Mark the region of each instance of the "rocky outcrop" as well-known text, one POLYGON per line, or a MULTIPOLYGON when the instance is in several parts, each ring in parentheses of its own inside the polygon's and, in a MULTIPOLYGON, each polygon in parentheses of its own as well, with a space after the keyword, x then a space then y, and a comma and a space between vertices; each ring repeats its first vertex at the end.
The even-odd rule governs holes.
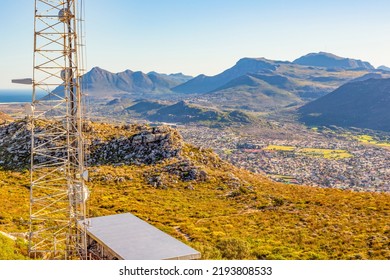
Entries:
POLYGON ((19 169, 26 168, 30 161, 31 138, 31 134, 27 127, 25 122, 12 122, 7 124, 0 126, 0 166, 6 169, 19 169))
MULTIPOLYGON (((200 167, 195 165, 193 162, 187 159, 182 159, 177 162, 163 166, 164 167, 153 169, 152 171, 144 173, 144 176, 147 182, 154 187, 160 189, 167 189, 171 185, 175 184, 179 180, 183 182, 189 182, 193 181, 202 182, 208 180, 208 176, 207 172, 200 167)), ((194 188, 190 183, 186 188, 193 190, 194 188)))
MULTIPOLYGON (((138 128, 136 133, 128 137, 114 137, 108 140, 102 140, 102 138, 92 138, 91 142, 88 149, 87 156, 89 165, 120 164, 133 164, 140 165, 144 164, 148 165, 157 163, 163 160, 175 157, 179 157, 184 143, 180 134, 175 130, 167 126, 163 126, 151 128, 146 126, 138 128)), ((0 126, 0 166, 6 169, 23 169, 28 168, 30 161, 31 137, 31 132, 28 122, 24 121, 19 121, 0 126)), ((53 150, 52 156, 62 157, 66 151, 59 148, 65 141, 65 136, 64 139, 58 138, 55 142, 45 144, 45 148, 49 150, 57 145, 57 149, 53 150)), ((50 129, 50 125, 45 125, 36 128, 34 132, 37 135, 45 129, 50 129)), ((43 145, 38 137, 34 146, 43 145)), ((36 162, 45 161, 45 158, 35 157, 36 162)), ((93 129, 90 129, 90 133, 93 133, 93 129)))
POLYGON ((150 128, 132 136, 128 137, 115 138, 107 142, 99 143, 99 140, 92 141, 90 164, 94 165, 109 164, 116 164, 120 163, 127 164, 134 164, 138 165, 145 164, 154 164, 162 160, 178 156, 182 148, 183 144, 181 135, 175 130, 166 126, 162 126, 158 127, 150 128))
MULTIPOLYGON (((14 169, 19 170, 29 168, 31 159, 31 123, 25 120, 8 123, 4 125, 0 125, 0 167, 7 169, 14 169)), ((66 135, 64 132, 51 122, 43 122, 38 124, 34 130, 35 137, 34 146, 37 148, 38 152, 34 159, 34 163, 42 163, 55 160, 55 158, 63 158, 66 152, 66 148, 64 144, 66 140, 66 135), (52 141, 47 141, 47 136, 42 132, 49 131, 58 136, 52 141)))
MULTIPOLYGON (((89 166, 96 166, 91 169, 92 173, 101 166, 108 165, 118 166, 123 165, 146 165, 151 166, 143 175, 146 183, 158 189, 167 189, 179 182, 184 182, 188 190, 195 190, 191 182, 206 182, 210 177, 205 170, 205 166, 217 167, 220 163, 219 158, 211 151, 199 149, 185 144, 178 131, 167 126, 152 127, 144 126, 126 126, 118 127, 106 125, 97 127, 90 123, 85 127, 88 136, 95 136, 90 141, 86 156, 89 166), (115 130, 128 132, 121 136, 115 135, 115 130), (105 131, 111 127, 111 131, 105 131)), ((31 141, 31 133, 28 122, 22 121, 0 126, 0 168, 18 170, 29 169, 31 141)), ((121 183, 132 180, 132 177, 107 173, 101 176, 91 176, 90 180, 121 183)), ((66 140, 61 138, 54 142, 44 144, 49 148, 55 148, 50 156, 63 157, 65 150, 58 149, 66 140), (57 149, 54 145, 58 145, 57 149)), ((33 131, 38 134, 46 129, 54 130, 49 123, 44 123, 33 131)), ((43 145, 40 139, 36 140, 35 146, 43 145)), ((46 160, 38 157, 34 160, 46 160)))

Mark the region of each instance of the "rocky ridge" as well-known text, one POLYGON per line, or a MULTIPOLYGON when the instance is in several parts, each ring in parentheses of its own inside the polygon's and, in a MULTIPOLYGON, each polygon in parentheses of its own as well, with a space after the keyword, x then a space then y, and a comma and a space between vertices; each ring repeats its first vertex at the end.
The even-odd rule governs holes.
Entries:
MULTIPOLYGON (((178 131, 168 126, 151 127, 144 125, 127 125, 119 126, 103 125, 104 129, 93 123, 86 124, 87 138, 89 143, 86 156, 89 166, 97 168, 106 165, 119 166, 123 165, 156 166, 153 170, 145 173, 145 179, 151 185, 157 188, 166 188, 166 182, 170 182, 173 177, 183 182, 208 180, 207 173, 201 165, 212 164, 216 166, 220 160, 213 152, 191 147, 197 152, 187 152, 190 146, 184 142, 178 131), (119 131, 123 131, 123 135, 114 135, 119 131), (109 136, 110 132, 115 134, 109 136)), ((0 168, 8 170, 19 170, 28 169, 30 162, 31 136, 29 123, 24 120, 10 123, 5 125, 0 125, 0 168)), ((105 176, 101 178, 94 178, 91 180, 112 181, 122 182, 125 178, 105 176)), ((50 123, 46 123, 35 129, 34 134, 50 128, 50 123)), ((65 151, 57 150, 55 156, 62 157, 65 151)), ((56 142, 57 146, 62 144, 65 139, 56 142)), ((38 139, 35 145, 43 144, 38 139)), ((49 146, 54 147, 55 143, 49 146)))

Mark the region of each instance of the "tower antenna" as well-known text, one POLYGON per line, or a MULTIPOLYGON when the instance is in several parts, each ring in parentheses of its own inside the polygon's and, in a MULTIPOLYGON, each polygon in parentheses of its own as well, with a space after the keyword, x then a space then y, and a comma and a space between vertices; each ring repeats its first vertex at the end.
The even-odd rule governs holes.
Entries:
POLYGON ((79 55, 83 46, 81 33, 78 37, 78 31, 82 22, 82 1, 74 0, 35 0, 34 31, 34 53, 32 107, 30 119, 32 136, 31 145, 30 225, 29 242, 30 257, 49 259, 87 259, 86 237, 87 217, 86 202, 89 194, 86 184, 88 174, 85 164, 84 138, 83 131, 84 122, 81 78, 83 70, 80 66, 82 59, 79 55), (38 98, 39 93, 45 92, 44 97, 38 98))

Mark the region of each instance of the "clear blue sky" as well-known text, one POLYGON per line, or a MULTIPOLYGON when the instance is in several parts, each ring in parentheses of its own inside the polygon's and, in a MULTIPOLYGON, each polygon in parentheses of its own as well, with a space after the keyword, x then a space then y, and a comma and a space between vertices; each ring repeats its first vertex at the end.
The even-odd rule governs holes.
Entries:
MULTIPOLYGON (((326 51, 341 56, 361 59, 369 62, 376 66, 384 64, 390 66, 390 1, 386 0, 217 0, 84 0, 86 8, 87 51, 88 67, 98 66, 113 72, 118 72, 126 69, 167 73, 181 72, 193 75, 201 74, 214 75, 233 65, 241 57, 265 57, 271 59, 292 60, 310 52, 326 51)), ((9 82, 13 78, 32 77, 33 21, 34 0, 0 0, 0 11, 1 40, 0 49, 0 88, 16 88, 9 82)))

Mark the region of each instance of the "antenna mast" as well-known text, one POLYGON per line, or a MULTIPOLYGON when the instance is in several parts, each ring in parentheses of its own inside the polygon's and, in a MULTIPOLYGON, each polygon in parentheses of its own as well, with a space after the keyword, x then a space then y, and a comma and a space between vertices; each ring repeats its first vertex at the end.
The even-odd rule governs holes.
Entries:
POLYGON ((31 147, 30 223, 29 246, 30 256, 38 258, 53 259, 87 259, 86 236, 87 219, 86 202, 88 195, 88 190, 84 183, 88 180, 88 174, 84 163, 83 110, 81 84, 81 75, 84 70, 80 66, 82 59, 79 54, 82 47, 82 34, 77 34, 81 24, 82 0, 35 0, 34 35, 34 58, 31 127, 32 138, 31 147), (44 92, 44 97, 38 98, 37 94, 44 92))

